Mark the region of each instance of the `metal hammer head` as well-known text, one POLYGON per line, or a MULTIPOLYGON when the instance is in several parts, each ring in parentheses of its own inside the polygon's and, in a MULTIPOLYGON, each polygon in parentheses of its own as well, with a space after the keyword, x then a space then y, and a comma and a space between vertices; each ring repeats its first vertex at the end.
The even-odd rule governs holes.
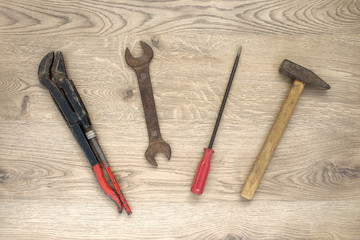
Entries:
POLYGON ((313 72, 312 71, 297 64, 286 59, 282 62, 282 63, 279 70, 280 72, 281 73, 289 77, 294 80, 298 80, 307 84, 313 85, 321 88, 330 89, 330 85, 329 85, 317 75, 313 72))

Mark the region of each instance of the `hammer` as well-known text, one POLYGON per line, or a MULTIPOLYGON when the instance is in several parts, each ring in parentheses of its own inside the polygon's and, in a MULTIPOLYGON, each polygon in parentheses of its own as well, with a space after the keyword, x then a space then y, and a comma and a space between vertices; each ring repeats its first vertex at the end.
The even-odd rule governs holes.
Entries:
POLYGON ((272 127, 260 152, 246 180, 241 192, 241 196, 251 201, 255 193, 273 154, 287 125, 288 122, 293 112, 297 102, 303 90, 305 84, 310 84, 325 89, 330 89, 330 86, 312 71, 286 59, 282 63, 279 70, 279 72, 295 80, 294 81, 291 88, 272 127))

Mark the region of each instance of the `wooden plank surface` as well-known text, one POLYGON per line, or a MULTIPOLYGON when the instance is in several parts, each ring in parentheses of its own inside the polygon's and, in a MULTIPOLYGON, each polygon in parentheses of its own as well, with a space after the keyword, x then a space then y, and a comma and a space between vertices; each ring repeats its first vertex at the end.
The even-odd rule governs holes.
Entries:
POLYGON ((0 179, 0 239, 297 239, 359 239, 360 231, 360 2, 356 0, 317 1, 192 1, 188 0, 170 1, 87 1, 0 0, 0 179), (69 77, 73 80, 86 106, 102 147, 133 211, 133 216, 119 215, 114 204, 101 192, 83 154, 52 101, 48 92, 37 79, 37 68, 42 57, 51 50, 63 51, 69 77), (240 198, 240 191, 292 82, 277 71, 285 58, 311 69, 331 85, 332 89, 325 91, 306 86, 287 128, 252 201, 240 198), (126 47, 140 55, 139 39, 148 42, 155 51, 150 70, 162 136, 172 146, 173 156, 169 162, 161 154, 156 156, 159 167, 155 168, 146 162, 144 155, 148 142, 145 122, 135 73, 125 64, 124 53, 126 47), (244 49, 214 146, 215 153, 204 194, 198 197, 190 193, 190 186, 203 149, 207 146, 237 50, 241 44, 244 49))

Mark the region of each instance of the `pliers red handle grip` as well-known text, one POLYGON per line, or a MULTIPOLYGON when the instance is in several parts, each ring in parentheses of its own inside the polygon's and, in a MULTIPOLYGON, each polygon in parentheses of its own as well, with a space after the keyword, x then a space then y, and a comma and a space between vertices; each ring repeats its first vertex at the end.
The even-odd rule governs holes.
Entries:
POLYGON ((124 196, 121 191, 118 183, 117 182, 101 148, 96 138, 95 130, 89 129, 91 130, 86 131, 85 134, 90 144, 90 146, 95 153, 97 158, 100 163, 93 166, 93 170, 99 184, 99 185, 106 195, 108 195, 111 199, 115 201, 119 207, 119 211, 122 212, 122 205, 130 216, 131 212, 132 213, 128 204, 124 196), (104 177, 102 166, 104 168, 115 190, 116 194, 114 192, 108 185, 104 177), (118 203, 120 199, 120 206, 118 203))
POLYGON ((107 174, 108 172, 109 177, 115 188, 116 192, 116 193, 110 188, 105 179, 102 168, 100 162, 92 167, 93 171, 95 175, 100 188, 102 189, 104 193, 114 201, 117 205, 120 213, 122 212, 122 207, 123 205, 125 209, 129 216, 132 213, 130 208, 121 191, 109 166, 106 169, 107 174))

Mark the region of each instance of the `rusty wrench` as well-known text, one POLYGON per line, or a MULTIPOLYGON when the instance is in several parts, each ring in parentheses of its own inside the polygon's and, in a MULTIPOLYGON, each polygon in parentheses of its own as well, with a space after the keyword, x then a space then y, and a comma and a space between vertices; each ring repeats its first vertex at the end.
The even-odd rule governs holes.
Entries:
POLYGON ((163 152, 170 161, 171 154, 171 149, 169 145, 162 139, 159 126, 156 109, 152 88, 150 76, 149 71, 149 65, 151 60, 153 56, 153 51, 149 45, 144 42, 140 41, 143 50, 143 54, 139 58, 134 58, 131 54, 128 48, 126 49, 125 58, 128 65, 133 68, 137 76, 145 117, 146 121, 149 139, 149 145, 145 153, 145 157, 148 162, 154 166, 158 166, 155 159, 155 154, 158 152, 163 152))

